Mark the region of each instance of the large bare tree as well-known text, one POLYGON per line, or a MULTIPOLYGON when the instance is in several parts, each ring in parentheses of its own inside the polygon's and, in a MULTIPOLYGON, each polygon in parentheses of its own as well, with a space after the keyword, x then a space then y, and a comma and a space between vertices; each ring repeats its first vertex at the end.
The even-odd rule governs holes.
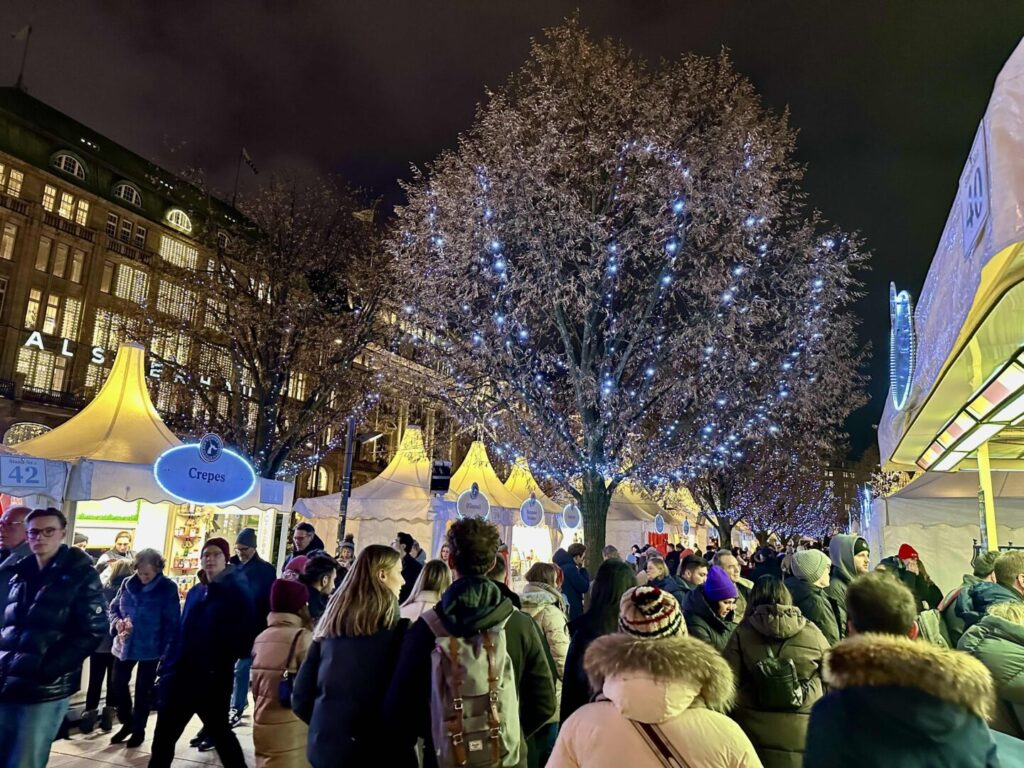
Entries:
POLYGON ((402 278, 407 319, 418 327, 449 375, 438 393, 453 411, 494 431, 504 451, 526 454, 540 473, 553 476, 580 502, 590 553, 596 558, 605 539, 606 514, 613 490, 628 477, 646 485, 683 481, 741 460, 746 447, 784 428, 795 400, 816 382, 830 325, 843 317, 857 284, 854 273, 862 259, 856 239, 828 226, 804 206, 800 167, 792 158, 795 136, 786 117, 765 110, 749 81, 735 72, 729 58, 688 55, 652 67, 612 40, 595 40, 573 19, 534 44, 528 62, 480 107, 472 127, 409 184, 390 246, 402 278))

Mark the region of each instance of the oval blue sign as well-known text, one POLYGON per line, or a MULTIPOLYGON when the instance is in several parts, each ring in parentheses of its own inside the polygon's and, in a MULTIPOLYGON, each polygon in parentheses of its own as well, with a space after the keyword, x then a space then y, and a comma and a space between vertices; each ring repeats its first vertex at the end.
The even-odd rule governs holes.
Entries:
POLYGON ((665 532, 665 528, 666 524, 663 515, 659 513, 655 516, 654 523, 655 529, 658 534, 662 534, 665 532))
POLYGON ((204 454, 201 444, 186 444, 169 449, 160 455, 155 462, 153 471, 157 482, 163 490, 172 496, 194 504, 209 505, 225 505, 243 498, 251 493, 257 482, 257 476, 249 462, 235 452, 225 448, 220 449, 215 459, 211 461, 208 452, 204 454))

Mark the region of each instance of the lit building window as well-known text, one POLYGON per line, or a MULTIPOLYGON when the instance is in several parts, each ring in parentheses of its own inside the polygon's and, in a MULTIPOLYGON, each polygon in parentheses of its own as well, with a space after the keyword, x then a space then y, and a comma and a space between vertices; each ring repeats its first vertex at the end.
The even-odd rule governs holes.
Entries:
POLYGON ((77 341, 80 329, 81 313, 82 306, 80 301, 74 298, 69 297, 65 297, 61 322, 61 337, 77 341))
POLYGON ((120 240, 128 244, 131 240, 133 229, 133 222, 122 218, 120 229, 120 240))
POLYGON ((198 250, 182 242, 171 237, 161 236, 160 251, 161 258, 168 263, 184 269, 195 270, 198 262, 198 250))
POLYGON ((137 225, 136 224, 134 232, 134 243, 135 247, 141 250, 144 250, 146 245, 147 228, 137 225))
POLYGON ((24 177, 23 172, 11 168, 7 182, 7 194, 11 196, 11 197, 20 198, 24 177))
POLYGON ((73 156, 67 153, 60 153, 54 159, 53 166, 58 169, 83 181, 86 177, 85 170, 81 162, 73 156))
POLYGON ((192 292, 177 284, 164 280, 158 285, 157 311, 183 320, 190 321, 194 318, 196 301, 192 292))
POLYGON ((307 377, 305 373, 299 372, 292 372, 289 377, 287 396, 297 400, 304 400, 307 392, 307 377))
POLYGON ((70 273, 68 279, 75 283, 81 283, 84 269, 85 252, 79 249, 73 249, 70 273))
POLYGON ((308 473, 306 485, 307 489, 311 491, 327 491, 328 487, 328 476, 325 467, 316 467, 308 473))
POLYGON ((49 258, 52 245, 52 241, 49 237, 43 236, 40 239, 35 264, 35 269, 44 272, 48 271, 49 263, 49 258))
POLYGON ((70 220, 72 217, 74 210, 74 198, 69 193, 61 191, 60 196, 60 201, 57 213, 63 218, 70 220))
POLYGON ((149 275, 144 271, 125 264, 120 264, 116 271, 116 280, 114 292, 118 297, 128 300, 140 305, 146 302, 148 295, 148 289, 149 275))
POLYGON ((55 207, 57 190, 54 186, 47 184, 44 188, 42 203, 44 209, 49 212, 53 212, 55 207))
POLYGON ((192 233, 192 223, 188 215, 181 209, 176 208, 168 211, 166 218, 169 225, 187 234, 192 233))
POLYGON ((110 293, 112 289, 116 267, 116 263, 108 260, 104 262, 103 270, 101 278, 101 282, 100 291, 104 293, 110 293))
POLYGON ((227 250, 229 246, 229 238, 225 232, 222 231, 217 233, 217 240, 218 248, 223 251, 227 250))
POLYGON ((191 347, 190 337, 175 331, 158 330, 153 333, 151 344, 151 350, 156 357, 179 366, 187 365, 191 347))
POLYGON ((54 253, 52 272, 55 277, 63 278, 67 267, 68 257, 70 249, 68 245, 64 243, 57 243, 54 253))
POLYGON ((22 347, 19 352, 16 364, 17 372, 24 375, 25 386, 35 389, 54 391, 62 391, 66 378, 66 369, 68 358, 38 349, 22 347))
POLYGON ((0 278, 0 311, 1 313, 5 302, 8 285, 8 278, 0 278))
POLYGON ((138 207, 142 207, 142 198, 140 192, 132 185, 126 182, 121 182, 114 187, 114 196, 123 200, 134 206, 138 207))
POLYGON ((0 258, 7 260, 12 260, 16 243, 18 229, 16 225, 10 222, 6 222, 3 227, 2 235, 0 235, 0 258))
POLYGON ((76 223, 81 226, 87 226, 88 224, 89 202, 83 199, 79 199, 76 206, 75 219, 76 223))
POLYGON ((31 289, 26 308, 26 312, 24 325, 26 329, 35 330, 38 319, 42 298, 42 292, 38 289, 31 289))
POLYGON ((86 370, 86 374, 84 384, 85 388, 95 391, 99 389, 105 381, 109 371, 106 367, 92 363, 89 363, 86 370))
POLYGON ((116 214, 108 212, 105 228, 105 233, 111 238, 116 238, 118 230, 118 226, 119 218, 116 214))
POLYGON ((58 323, 59 307, 60 300, 58 296, 54 295, 49 295, 47 299, 43 320, 42 329, 43 333, 53 336, 56 332, 58 323))

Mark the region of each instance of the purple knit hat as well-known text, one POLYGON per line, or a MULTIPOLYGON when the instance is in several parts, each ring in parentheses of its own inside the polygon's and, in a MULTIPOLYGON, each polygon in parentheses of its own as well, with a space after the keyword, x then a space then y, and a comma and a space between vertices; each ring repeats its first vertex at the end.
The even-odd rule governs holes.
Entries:
POLYGON ((727 599, 738 597, 738 592, 736 587, 724 569, 719 566, 713 566, 709 571, 705 582, 703 588, 706 599, 710 602, 716 602, 727 599))

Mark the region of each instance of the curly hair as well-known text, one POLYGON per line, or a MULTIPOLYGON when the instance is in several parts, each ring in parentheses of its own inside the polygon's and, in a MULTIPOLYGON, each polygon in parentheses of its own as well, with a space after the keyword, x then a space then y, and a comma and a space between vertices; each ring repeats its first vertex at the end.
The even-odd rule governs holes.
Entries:
POLYGON ((460 576, 485 576, 493 566, 500 543, 499 533, 495 526, 480 518, 466 518, 453 523, 447 534, 447 541, 450 551, 450 557, 455 569, 460 576))

